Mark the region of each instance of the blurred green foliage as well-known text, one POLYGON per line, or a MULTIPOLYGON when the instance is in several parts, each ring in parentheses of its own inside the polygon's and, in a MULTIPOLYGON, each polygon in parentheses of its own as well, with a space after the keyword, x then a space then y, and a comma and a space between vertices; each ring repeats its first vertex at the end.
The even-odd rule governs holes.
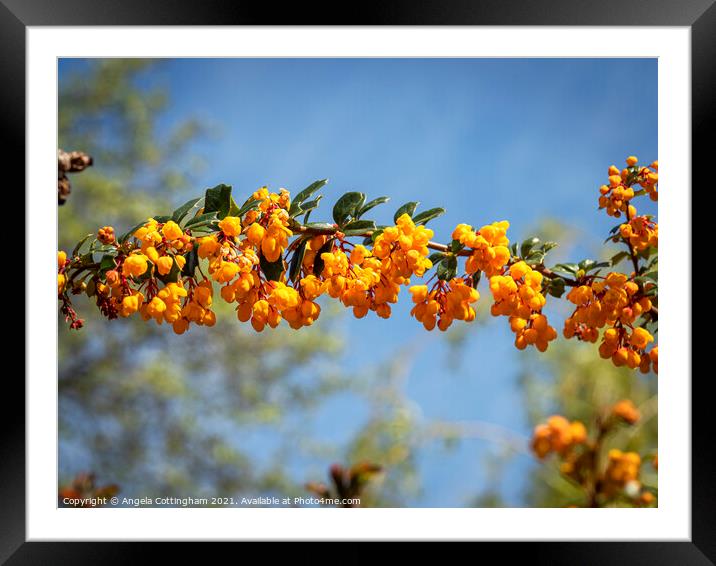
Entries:
POLYGON ((204 161, 190 152, 192 142, 198 135, 208 135, 198 122, 190 119, 159 135, 156 122, 167 101, 166 94, 158 87, 145 86, 155 63, 146 59, 100 59, 86 62, 86 68, 62 81, 59 97, 59 147, 68 151, 81 148, 94 158, 95 166, 70 178, 75 188, 68 205, 59 209, 59 244, 61 248, 69 249, 94 226, 90 220, 99 219, 121 230, 136 224, 137 219, 148 215, 148 211, 166 209, 177 201, 190 186, 191 174, 198 171, 204 161))
MULTIPOLYGON (((641 420, 634 426, 622 426, 606 438, 601 460, 606 463, 606 453, 610 448, 638 452, 642 457, 642 481, 645 485, 657 487, 657 474, 650 462, 657 449, 657 376, 652 373, 644 375, 624 367, 618 368, 599 358, 594 344, 556 341, 546 353, 524 364, 521 382, 528 419, 533 426, 543 421, 550 415, 557 414, 583 422, 591 432, 595 430, 595 419, 600 412, 605 412, 620 399, 631 399, 641 412, 641 420)), ((529 481, 525 496, 527 506, 539 507, 561 507, 573 504, 579 505, 584 503, 582 492, 560 475, 557 460, 548 457, 542 464, 535 457, 534 473, 529 474, 529 481)))

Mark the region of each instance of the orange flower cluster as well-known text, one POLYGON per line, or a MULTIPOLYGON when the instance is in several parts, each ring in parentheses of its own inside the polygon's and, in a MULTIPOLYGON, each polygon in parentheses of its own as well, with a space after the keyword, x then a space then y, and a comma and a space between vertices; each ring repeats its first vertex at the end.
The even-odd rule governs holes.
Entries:
MULTIPOLYGON (((432 263, 428 258, 428 243, 433 236, 433 231, 422 226, 416 226, 409 214, 403 214, 396 221, 395 225, 384 229, 375 239, 371 251, 362 245, 355 245, 349 253, 342 241, 338 245, 334 240, 329 250, 319 254, 324 267, 319 275, 324 281, 319 288, 310 278, 307 283, 332 297, 340 299, 345 306, 352 308, 354 316, 361 319, 372 309, 380 318, 389 318, 392 312, 391 305, 397 302, 401 286, 409 284, 412 276, 422 277, 426 271, 432 267, 432 263)), ((304 261, 304 268, 316 263, 307 251, 304 261)), ((310 247, 312 251, 321 243, 312 241, 310 247)))
POLYGON ((510 266, 507 275, 493 275, 490 279, 490 287, 494 300, 491 310, 493 316, 508 316, 512 331, 516 334, 515 345, 518 349, 524 349, 529 345, 534 345, 539 351, 543 352, 548 348, 548 343, 557 337, 557 331, 548 324, 547 317, 540 312, 547 301, 542 292, 543 274, 533 269, 523 261, 518 261, 510 266))
POLYGON ((509 262, 511 255, 508 247, 509 243, 506 233, 510 223, 506 221, 501 221, 484 226, 476 231, 468 224, 459 224, 453 232, 452 239, 473 250, 466 262, 465 268, 466 274, 473 274, 480 270, 489 277, 502 273, 503 267, 509 262))
POLYGON ((67 254, 63 251, 59 251, 57 256, 58 268, 57 282, 58 296, 62 293, 65 287, 66 277, 64 273, 65 267, 67 263, 67 254))
POLYGON ((550 453, 556 454, 560 473, 584 489, 585 505, 591 507, 610 505, 622 500, 636 505, 651 505, 655 500, 654 494, 639 481, 641 458, 636 452, 623 452, 618 449, 609 449, 606 464, 602 462, 603 444, 613 430, 622 423, 633 425, 640 419, 639 411, 631 400, 625 399, 613 405, 607 414, 596 419, 596 430, 590 439, 583 424, 577 420, 572 422, 560 415, 554 415, 535 427, 531 443, 532 450, 539 459, 543 459, 550 453))
POLYGON ((246 234, 247 240, 260 251, 269 262, 275 262, 281 257, 288 244, 288 240, 293 234, 288 226, 289 217, 288 210, 290 203, 290 193, 282 188, 279 193, 270 193, 265 186, 252 194, 253 199, 260 202, 258 209, 249 211, 243 221, 247 227, 246 234))
MULTIPOLYGON (((567 299, 577 307, 570 317, 566 319, 563 333, 566 338, 576 337, 581 340, 595 343, 599 336, 599 329, 606 327, 599 350, 600 356, 606 359, 610 357, 615 366, 627 366, 632 369, 639 367, 643 373, 649 372, 653 358, 649 355, 645 355, 645 350, 655 339, 645 328, 633 326, 638 317, 652 308, 652 301, 640 293, 639 285, 622 273, 611 272, 603 279, 593 279, 590 283, 575 287, 567 294, 567 299)), ((658 356, 658 350, 654 357, 658 356)))
POLYGON ((604 474, 604 478, 610 490, 622 489, 627 486, 630 482, 636 482, 638 478, 641 464, 641 458, 638 453, 632 452, 623 452, 617 449, 611 449, 608 454, 608 458, 607 467, 604 474))
POLYGON ((658 225, 646 216, 635 216, 619 227, 620 234, 625 241, 629 242, 632 248, 637 252, 641 251, 649 247, 658 248, 658 225))
POLYGON ((650 198, 654 202, 658 201, 658 161, 654 161, 650 166, 639 168, 636 180, 636 184, 640 185, 642 188, 650 198))
POLYGON ((626 213, 628 218, 635 217, 636 211, 629 203, 637 194, 633 187, 638 185, 654 201, 658 200, 658 162, 654 162, 648 167, 637 167, 637 157, 631 156, 626 159, 627 167, 621 170, 612 164, 608 171, 608 183, 600 187, 599 207, 606 209, 608 216, 620 217, 622 213, 626 213))
POLYGON ((104 227, 99 229, 97 236, 99 241, 103 244, 107 245, 111 245, 115 240, 115 233, 113 227, 109 226, 104 227))
MULTIPOLYGON (((111 319, 118 316, 127 317, 137 312, 146 320, 152 318, 160 324, 165 321, 172 323, 179 319, 180 297, 186 296, 186 290, 180 285, 167 286, 160 292, 156 284, 157 278, 163 278, 173 272, 177 274, 183 269, 186 260, 183 254, 192 249, 192 238, 181 229, 176 223, 171 221, 161 224, 154 219, 150 219, 134 233, 138 245, 127 255, 118 255, 104 273, 104 281, 94 278, 87 287, 88 295, 95 297, 98 306, 103 313, 111 319)), ((116 240, 113 227, 104 227, 97 233, 97 239, 105 245, 114 244, 116 240)))
POLYGON ((322 311, 315 300, 325 293, 352 308, 355 316, 361 318, 371 310, 384 319, 391 315, 391 303, 397 302, 400 286, 409 283, 411 274, 420 276, 433 265, 427 257, 427 244, 434 233, 423 226, 416 226, 407 213, 399 218, 395 226, 386 228, 376 239, 372 251, 359 244, 347 253, 342 239, 317 236, 307 241, 301 266, 304 273, 293 286, 286 280, 268 280, 261 266, 261 257, 270 262, 278 261, 288 246, 288 238, 292 233, 288 226, 288 192, 267 193, 262 189, 252 195, 261 205, 247 213, 244 221, 252 221, 243 229, 240 217, 225 216, 218 224, 219 231, 194 238, 187 236, 171 221, 163 224, 152 219, 134 233, 141 246, 122 259, 122 275, 116 278, 110 272, 109 279, 122 289, 118 313, 125 317, 139 311, 143 318, 172 323, 177 334, 185 332, 191 323, 214 325, 216 315, 210 310, 213 294, 212 281, 221 285, 220 295, 227 303, 236 303, 237 316, 241 322, 250 321, 256 331, 262 331, 267 325, 274 328, 284 319, 294 329, 313 324, 322 311), (159 290, 154 275, 167 275, 174 267, 163 258, 176 262, 180 272, 185 264, 185 257, 175 254, 175 242, 189 250, 195 245, 198 258, 206 260, 209 277, 199 283, 179 277, 159 290), (323 264, 318 276, 312 273, 318 257, 323 264))
POLYGON ((349 255, 341 246, 335 247, 335 241, 330 247, 329 251, 321 253, 320 258, 324 266, 320 276, 309 275, 301 281, 302 287, 313 288, 315 293, 326 293, 331 297, 339 299, 347 307, 351 307, 356 318, 363 318, 371 309, 382 318, 388 318, 392 312, 389 303, 396 303, 400 286, 381 277, 381 261, 375 257, 362 245, 356 246, 349 255))
POLYGON ((531 446, 536 455, 540 458, 544 458, 551 452, 564 456, 572 449, 578 445, 583 444, 587 438, 587 433, 584 424, 578 421, 569 421, 564 417, 560 415, 553 415, 547 419, 546 423, 538 424, 534 430, 531 446))
POLYGON ((220 292, 222 299, 228 303, 236 303, 237 318, 243 322, 250 321, 253 328, 260 333, 267 325, 275 329, 284 318, 293 329, 312 324, 320 313, 320 307, 311 300, 317 295, 308 297, 282 281, 268 280, 260 268, 261 257, 272 263, 279 261, 288 245, 289 238, 294 233, 288 228, 290 197, 288 191, 281 189, 279 193, 271 193, 264 187, 253 193, 252 199, 259 202, 257 208, 247 212, 243 224, 247 227, 242 230, 240 218, 227 216, 219 222, 220 233, 203 237, 199 241, 198 256, 209 259, 209 272, 214 280, 223 285, 220 292))
POLYGON ((439 280, 429 292, 427 285, 417 285, 410 287, 409 291, 412 295, 412 299, 415 304, 410 314, 423 324, 426 330, 432 330, 437 325, 442 332, 448 329, 454 320, 470 322, 475 319, 476 313, 472 305, 478 301, 480 296, 478 291, 472 286, 469 278, 454 278, 448 283, 439 280))
POLYGON ((616 403, 611 410, 611 415, 616 418, 623 421, 628 424, 632 425, 639 421, 641 417, 640 412, 631 400, 627 399, 623 399, 616 403))
MULTIPOLYGON (((184 333, 189 327, 190 323, 194 323, 201 326, 214 326, 216 319, 216 315, 211 309, 213 301, 213 288, 209 280, 205 279, 198 284, 191 287, 190 294, 187 295, 180 312, 182 316, 173 322, 173 330, 178 334, 184 333)), ((185 295, 181 292, 182 284, 177 284, 178 289, 176 294, 177 298, 185 295)), ((171 282, 168 287, 172 286, 171 282)))
POLYGON ((375 238, 372 254, 381 261, 380 271, 390 281, 398 285, 409 283, 409 278, 414 275, 422 277, 428 269, 432 268, 432 263, 428 256, 428 244, 435 233, 424 226, 416 226, 411 217, 406 213, 398 218, 395 226, 386 228, 375 238))

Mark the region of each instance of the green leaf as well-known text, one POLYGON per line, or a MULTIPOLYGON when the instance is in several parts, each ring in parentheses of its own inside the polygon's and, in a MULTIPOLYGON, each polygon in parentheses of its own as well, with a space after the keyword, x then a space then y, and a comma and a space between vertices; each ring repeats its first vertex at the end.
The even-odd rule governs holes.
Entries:
MULTIPOLYGON (((85 242, 95 234, 89 233, 91 234, 88 234, 79 241, 73 249, 70 258, 76 257, 85 242)), ((132 232, 134 231, 133 229, 132 232)))
POLYGON ((116 265, 115 261, 116 255, 110 254, 104 254, 100 261, 99 272, 105 272, 109 270, 114 269, 116 265))
POLYGON ((301 207, 300 203, 292 203, 288 211, 289 217, 293 218, 300 215, 304 212, 302 208, 301 207))
POLYGON ((404 214, 408 214, 412 218, 415 211, 417 207, 420 203, 418 200, 413 202, 409 202, 404 204, 398 208, 394 215, 394 221, 397 223, 398 218, 404 214))
POLYGON ((541 264, 544 261, 545 255, 541 250, 535 250, 530 252, 524 260, 528 265, 532 266, 541 264))
POLYGON ((195 246, 193 249, 184 256, 186 261, 183 269, 182 270, 182 274, 190 277, 194 276, 196 268, 197 268, 199 263, 198 252, 198 247, 195 246))
POLYGON ((292 207, 294 203, 298 203, 299 205, 304 202, 307 198, 327 184, 328 179, 324 179, 316 181, 297 194, 292 200, 292 207))
POLYGON ((315 199, 301 203, 293 201, 289 210, 289 217, 294 218, 305 213, 304 219, 304 223, 306 222, 311 212, 319 206, 320 201, 323 197, 323 195, 320 195, 315 199))
POLYGON ((608 267, 611 266, 611 262, 597 262, 591 259, 585 259, 578 264, 579 269, 583 270, 587 272, 604 267, 608 267))
POLYGON ((520 257, 526 258, 530 253, 533 247, 540 243, 540 239, 536 237, 532 237, 523 241, 520 247, 520 257))
POLYGON ((199 202, 202 201, 202 196, 188 201, 174 211, 171 218, 175 223, 180 223, 199 202))
POLYGON ((79 257, 80 263, 80 265, 85 266, 94 263, 94 254, 91 252, 89 252, 84 254, 79 257))
POLYGON ((304 225, 308 221, 311 215, 312 211, 317 208, 322 197, 322 195, 311 201, 306 202, 302 205, 302 209, 306 212, 303 219, 304 225))
POLYGON ((285 265, 282 256, 274 262, 270 262, 264 257, 263 252, 259 254, 260 265, 261 269, 268 280, 273 281, 279 281, 285 269, 285 265))
POLYGON ((95 239, 90 245, 89 250, 93 252, 102 253, 114 252, 116 248, 112 245, 103 244, 99 243, 99 241, 95 239))
POLYGON ((333 239, 329 239, 317 252, 314 260, 313 269, 313 275, 320 276, 323 270, 324 266, 324 262, 321 257, 321 254, 331 252, 333 245, 333 239))
POLYGON ((212 211, 197 216, 191 219, 186 223, 185 228, 195 228, 199 226, 206 225, 217 221, 217 211, 212 211))
POLYGON ((428 258, 434 266, 441 262, 448 255, 444 252, 434 252, 428 256, 428 258))
POLYGON ((137 230, 145 225, 147 222, 146 220, 137 224, 118 238, 118 242, 121 244, 127 241, 137 230))
POLYGON ((479 270, 477 270, 472 276, 473 288, 477 288, 478 285, 481 279, 481 274, 483 273, 479 270))
POLYGON ((390 200, 390 197, 383 196, 372 200, 360 207, 360 209, 356 212, 355 217, 356 219, 361 217, 364 214, 370 210, 381 204, 386 203, 390 200))
POLYGON ((437 275, 439 279, 445 281, 449 281, 455 277, 457 273, 457 265, 458 267, 457 257, 453 255, 448 255, 438 264, 437 271, 437 275))
POLYGON ((559 245, 555 242, 554 242, 548 241, 550 242, 545 242, 542 246, 542 250, 546 253, 551 250, 557 247, 559 245))
POLYGON ((564 294, 565 290, 565 280, 559 277, 550 279, 548 285, 548 290, 549 294, 555 297, 560 298, 564 294))
POLYGON ((348 218, 354 216, 357 210, 363 203, 365 199, 365 194, 358 192, 348 192, 340 197, 334 206, 333 211, 333 219, 340 227, 345 223, 348 218))
POLYGON ((579 270, 579 265, 572 263, 557 263, 552 269, 553 271, 557 271, 569 273, 575 275, 579 270))
POLYGON ((230 207, 227 216, 237 217, 241 216, 240 212, 241 210, 238 206, 233 197, 231 197, 230 200, 230 207))
POLYGON ((242 205, 242 206, 235 214, 231 214, 242 218, 245 214, 251 210, 257 209, 260 205, 262 201, 251 199, 242 205))
POLYGON ((655 286, 644 292, 644 296, 654 296, 658 295, 658 286, 655 286))
POLYGON ((332 224, 324 222, 313 222, 305 224, 305 226, 311 228, 318 230, 335 231, 336 227, 332 224))
POLYGON ((222 219, 227 216, 232 206, 232 196, 231 198, 232 187, 224 184, 220 184, 212 188, 207 189, 205 195, 205 200, 204 213, 217 212, 217 219, 222 219))
POLYGON ((636 253, 637 256, 646 259, 648 259, 652 254, 657 252, 657 249, 651 246, 650 246, 636 253))
POLYGON ((455 254, 456 254, 460 251, 465 248, 465 245, 463 244, 458 240, 452 240, 449 246, 451 252, 455 254))
POLYGON ((444 214, 446 209, 437 207, 439 208, 433 208, 422 212, 413 217, 413 220, 416 225, 426 224, 430 221, 444 214))
POLYGON ((295 284, 300 276, 301 268, 305 254, 306 246, 310 238, 305 238, 299 243, 298 247, 294 252, 289 266, 288 279, 295 284))
POLYGON ((196 226, 191 227, 192 234, 209 233, 221 231, 217 224, 213 224, 209 223, 210 224, 203 224, 196 226))
POLYGON ((314 209, 318 208, 320 201, 324 196, 320 195, 316 199, 302 203, 300 208, 302 213, 306 213, 306 217, 304 217, 304 223, 309 215, 309 213, 314 209))
POLYGON ((159 223, 165 223, 171 220, 171 216, 167 215, 157 215, 152 218, 159 223))
POLYGON ((344 226, 343 232, 348 236, 364 234, 366 232, 370 230, 375 230, 376 226, 375 222, 370 220, 353 220, 344 226))
POLYGON ((615 266, 618 264, 622 261, 630 256, 629 252, 623 251, 621 251, 617 253, 610 259, 610 262, 611 266, 615 266))

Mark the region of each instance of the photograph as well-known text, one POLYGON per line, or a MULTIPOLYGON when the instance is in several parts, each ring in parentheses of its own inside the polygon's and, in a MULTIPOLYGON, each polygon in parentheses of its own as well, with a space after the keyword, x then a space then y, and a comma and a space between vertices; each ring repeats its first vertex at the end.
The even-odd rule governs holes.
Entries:
MULTIPOLYGON (((68 57, 57 57, 57 508, 166 508, 621 508, 637 516, 658 512, 659 174, 659 57, 68 57)), ((665 191, 685 191, 672 182, 665 191)))

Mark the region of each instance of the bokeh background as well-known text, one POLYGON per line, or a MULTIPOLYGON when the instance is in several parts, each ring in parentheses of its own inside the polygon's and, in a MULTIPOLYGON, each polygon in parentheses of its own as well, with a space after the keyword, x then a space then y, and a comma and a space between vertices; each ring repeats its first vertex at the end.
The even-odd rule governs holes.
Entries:
MULTIPOLYGON (((284 327, 259 334, 237 321, 230 307, 218 308, 215 328, 194 327, 183 336, 136 318, 107 323, 85 297, 76 300, 87 326, 77 333, 59 322, 59 485, 65 484, 81 472, 92 471, 100 483, 117 483, 126 497, 306 495, 306 481, 326 481, 329 465, 372 461, 385 467, 363 502, 377 506, 559 506, 577 502, 579 495, 557 472, 553 462, 540 463, 529 453, 528 440, 534 423, 555 412, 590 423, 596 410, 626 396, 634 399, 643 413, 642 424, 611 439, 623 448, 656 450, 656 377, 617 369, 598 358, 595 345, 559 340, 544 354, 516 351, 507 322, 489 315, 489 292, 483 281, 477 323, 455 325, 446 333, 428 333, 409 315, 410 301, 406 293, 388 321, 372 315, 357 321, 342 307, 326 308, 317 325, 296 332, 284 327)), ((329 219, 333 200, 350 189, 393 199, 374 213, 378 223, 388 223, 398 205, 411 199, 448 212, 429 226, 446 242, 456 223, 484 224, 507 218, 511 241, 535 235, 561 244, 549 254, 551 262, 608 257, 615 252, 602 242, 615 221, 597 210, 598 189, 609 165, 635 153, 645 164, 657 159, 657 61, 653 59, 211 59, 139 60, 63 59, 59 61, 59 148, 92 154, 95 166, 71 178, 73 193, 59 212, 59 247, 68 250, 84 235, 110 223, 121 233, 144 217, 167 212, 216 183, 229 183, 240 197, 263 185, 297 191, 319 178, 330 178, 323 205, 311 220, 329 219)), ((550 299, 546 313, 559 331, 567 310, 564 301, 550 299)), ((655 202, 639 208, 655 215, 655 202)))

